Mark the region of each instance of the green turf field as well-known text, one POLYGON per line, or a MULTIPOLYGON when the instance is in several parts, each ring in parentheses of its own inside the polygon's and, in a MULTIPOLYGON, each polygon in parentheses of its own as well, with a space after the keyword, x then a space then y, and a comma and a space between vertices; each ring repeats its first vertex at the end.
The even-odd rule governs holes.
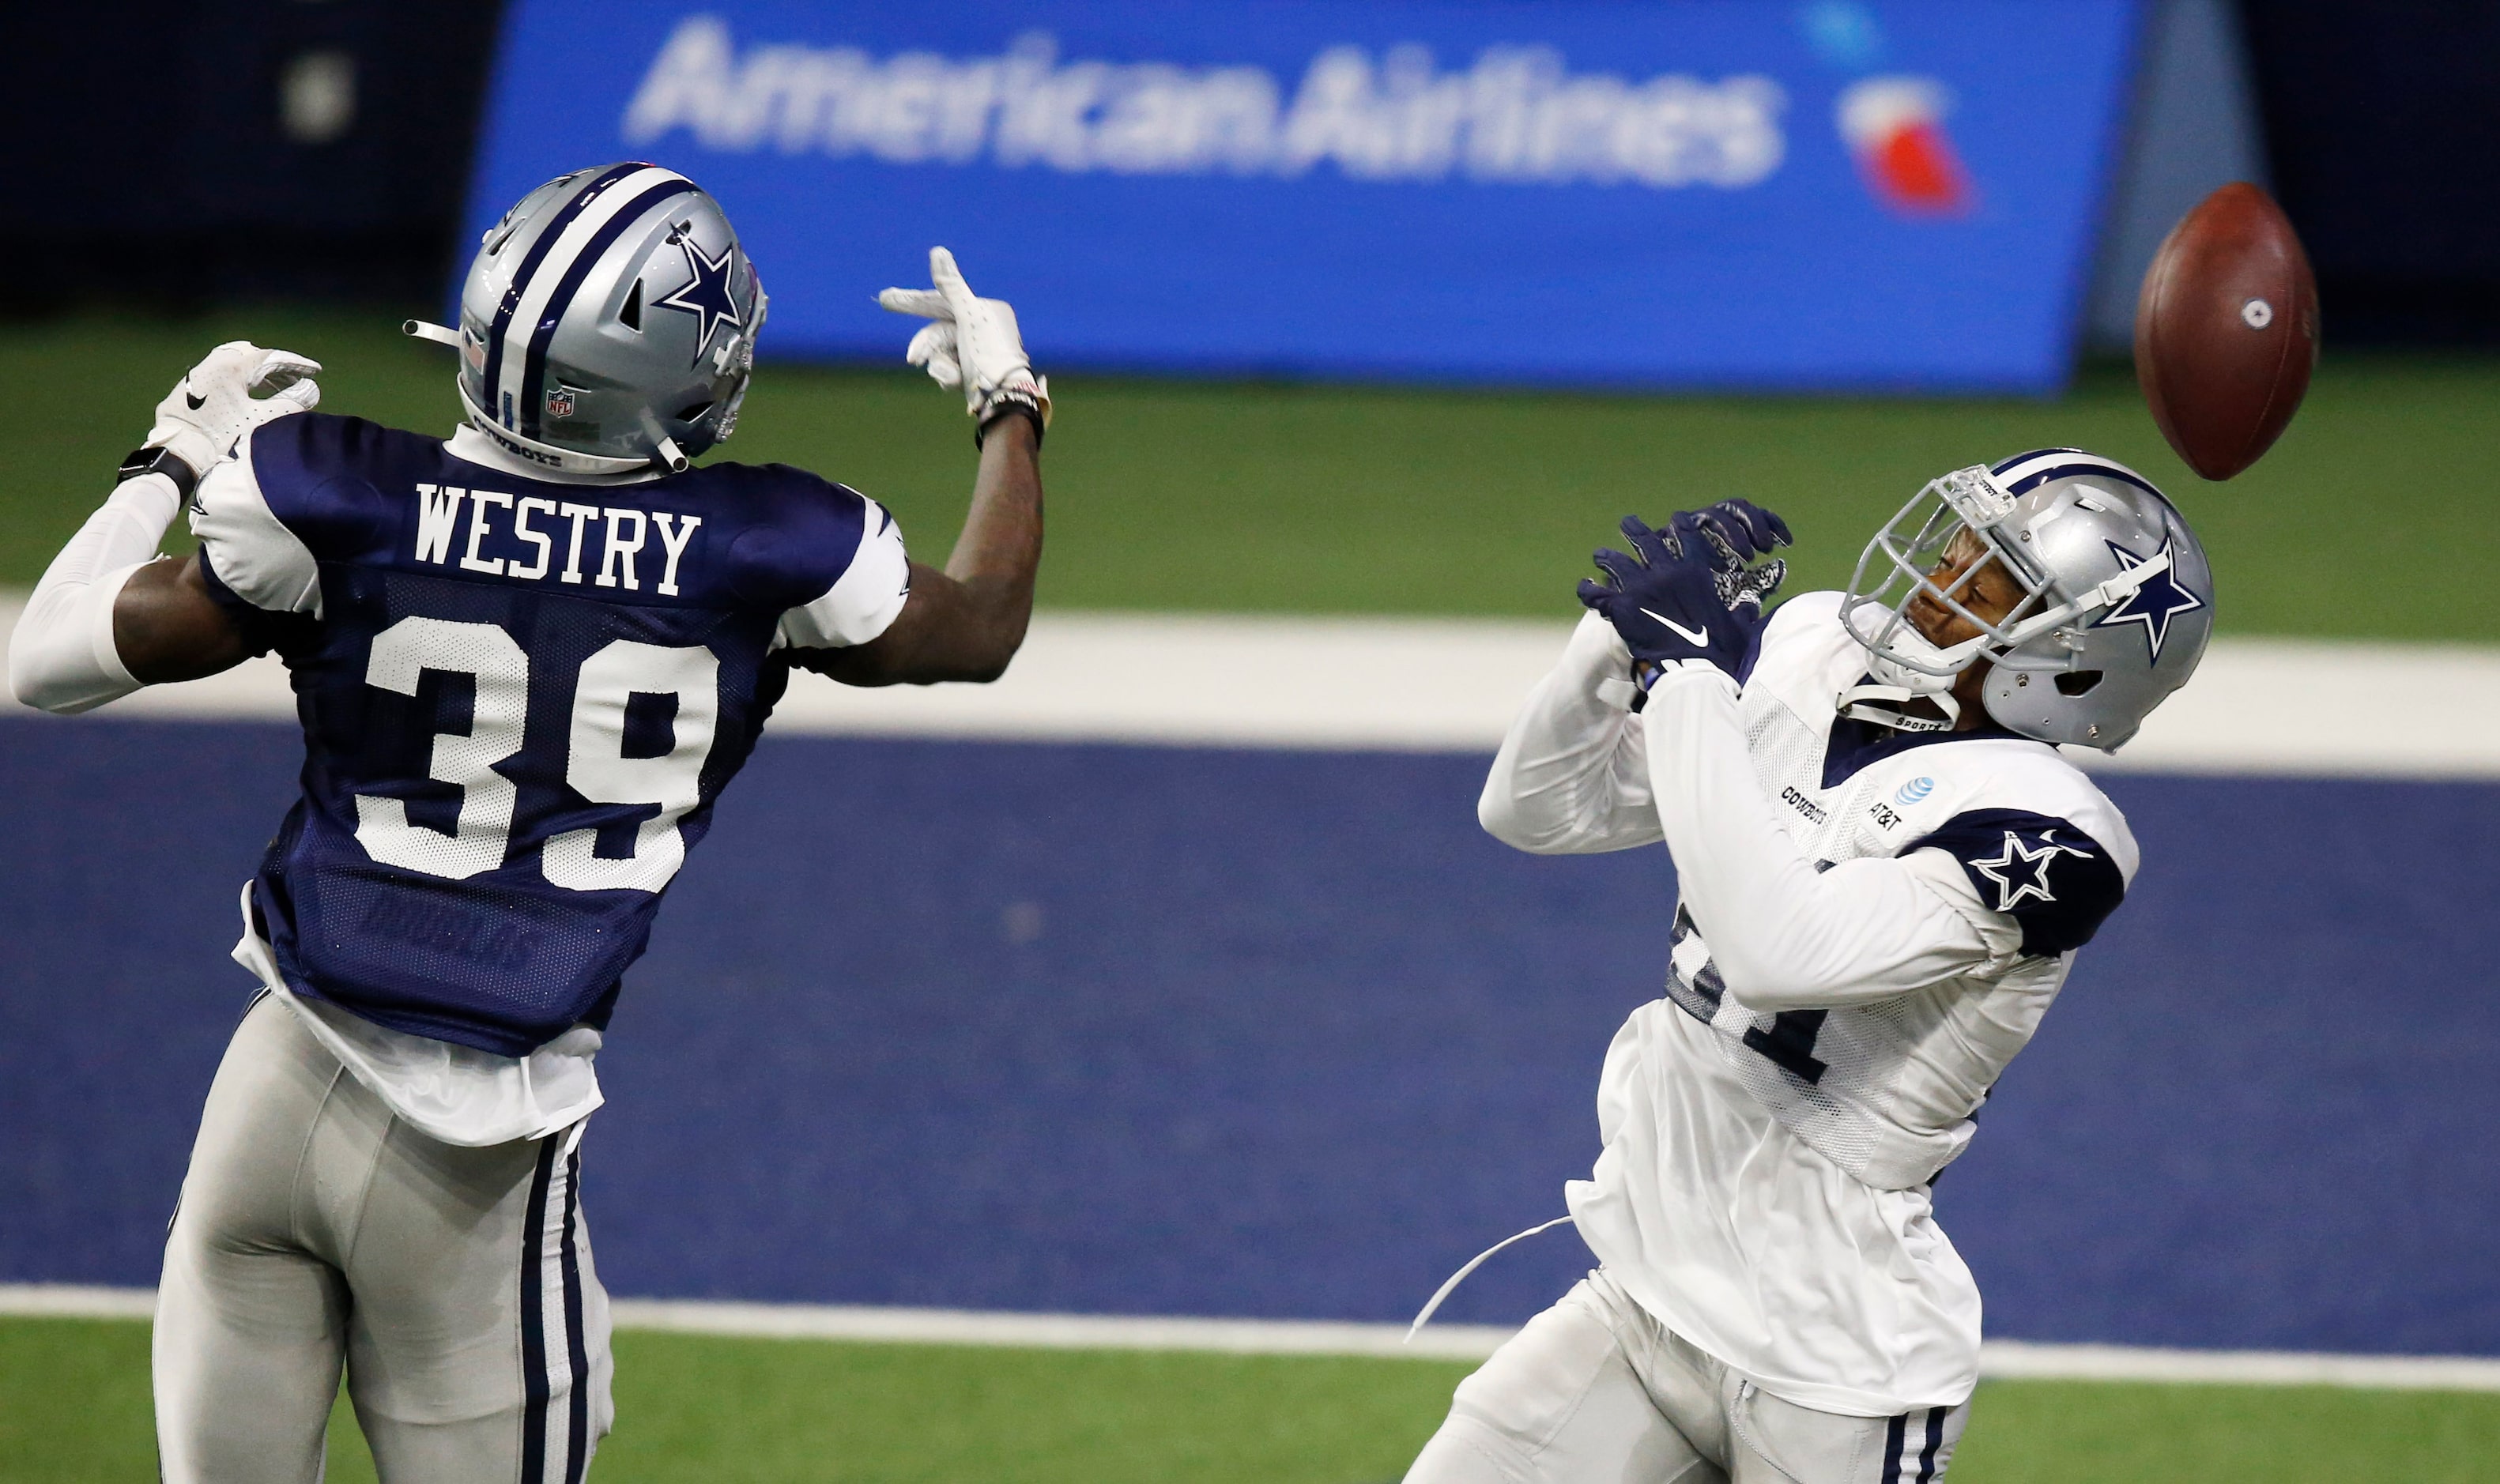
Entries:
MULTIPOLYGON (((1014 1481, 1019 1484, 1362 1484, 1396 1479, 1438 1420, 1464 1366, 1430 1362, 1127 1352, 1070 1352, 714 1338, 629 1333, 617 1337, 619 1428, 602 1448, 592 1478, 610 1484, 638 1481, 1014 1481)), ((2290 1388, 2004 1382, 1984 1386, 1952 1478, 1955 1484, 2213 1484, 2400 1479, 2418 1484, 2487 1479, 2500 1448, 2500 1397, 2290 1388)), ((150 1477, 146 1326, 136 1322, 0 1320, 0 1477, 19 1484, 150 1477)), ((333 1426, 332 1481, 371 1480, 374 1474, 343 1407, 333 1426)))
MULTIPOLYGON (((1060 416, 1045 461, 1051 501, 1042 601, 1062 607, 1306 611, 1562 614, 1590 548, 1608 538, 1614 519, 1743 493, 1782 511, 1800 534, 1795 585, 1837 585, 1872 528, 1932 474, 2036 445, 2078 444, 2130 462, 2169 489, 2199 526, 2216 565, 2225 632, 2500 641, 2500 606, 2484 593, 2500 545, 2500 359, 2330 358, 2300 416, 2266 462, 2228 485, 2205 485, 2169 454, 2122 370, 2093 372, 2058 403, 1595 397, 1056 379, 1060 416)), ((287 346, 325 361, 326 408, 422 429, 452 425, 451 355, 397 336, 388 317, 273 312, 176 323, 83 319, 0 329, 0 391, 24 416, 0 541, 0 582, 27 584, 105 489, 117 457, 142 437, 155 400, 205 347, 236 335, 287 346)), ((735 456, 798 463, 857 485, 893 506, 924 558, 940 557, 959 518, 973 458, 958 405, 916 374, 766 366, 758 376, 735 456)))

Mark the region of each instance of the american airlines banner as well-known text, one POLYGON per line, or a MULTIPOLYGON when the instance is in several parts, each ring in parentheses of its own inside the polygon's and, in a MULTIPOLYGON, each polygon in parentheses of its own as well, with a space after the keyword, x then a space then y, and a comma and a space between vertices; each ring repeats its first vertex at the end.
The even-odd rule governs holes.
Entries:
POLYGON ((2137 8, 2126 0, 1899 0, 1895 3, 1370 3, 831 4, 521 1, 510 14, 470 211, 478 231, 541 181, 585 165, 643 157, 683 170, 724 201, 773 295, 768 355, 890 357, 909 329, 872 304, 874 288, 924 280, 927 247, 950 246, 979 290, 1013 300, 1044 366, 1548 384, 2050 391, 2064 380, 2125 99, 2137 8))

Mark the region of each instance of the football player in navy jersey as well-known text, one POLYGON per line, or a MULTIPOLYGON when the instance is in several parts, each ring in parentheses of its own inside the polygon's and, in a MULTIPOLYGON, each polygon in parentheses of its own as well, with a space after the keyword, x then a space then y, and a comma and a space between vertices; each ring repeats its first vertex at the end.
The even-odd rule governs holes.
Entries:
POLYGON ((1777 517, 1739 501, 1623 529, 1631 550, 1595 553, 1604 580, 1580 584, 1589 614, 1510 728, 1479 801, 1485 829, 1526 852, 1581 854, 1666 843, 1678 881, 1662 995, 1631 1012, 1608 1049, 1596 1100, 1603 1152, 1564 1202, 1599 1266, 1459 1385, 1448 1417, 1408 1472, 1408 1484, 1933 1484, 1944 1477, 1969 1413, 1982 1336, 1980 1292, 1932 1211, 1930 1185, 1974 1137, 1974 1116, 2135 875, 2139 851, 2124 817, 2058 745, 2115 749, 2195 670, 2210 632, 2214 587, 2202 547, 2175 507, 2135 471, 2081 450, 2054 447, 1933 479, 1868 544, 1849 591, 1802 594, 1764 613, 1790 533, 1777 517))
POLYGON ((926 319, 907 357, 964 394, 981 450, 970 513, 944 571, 908 561, 895 520, 871 498, 792 467, 691 463, 733 432, 767 298, 720 206, 675 172, 628 162, 567 176, 531 192, 485 236, 464 287, 458 327, 409 326, 458 350, 463 423, 448 440, 316 413, 315 363, 239 343, 217 347, 170 393, 112 496, 48 570, 11 642, 12 687, 25 704, 74 713, 155 683, 204 676, 274 648, 290 669, 307 744, 301 794, 245 890, 238 958, 264 985, 216 1072, 168 1240, 152 1345, 161 1468, 168 1481, 316 1480, 341 1369, 384 1480, 578 1480, 610 1420, 609 1321, 577 1197, 580 1135, 601 1098, 592 1059, 663 894, 752 747, 794 665, 860 685, 996 678, 1024 638, 1042 535, 1037 453, 1051 406, 1006 304, 974 296, 943 248, 932 250, 930 289, 885 291, 886 307, 926 319), (199 551, 156 558, 164 529, 186 504, 199 551))

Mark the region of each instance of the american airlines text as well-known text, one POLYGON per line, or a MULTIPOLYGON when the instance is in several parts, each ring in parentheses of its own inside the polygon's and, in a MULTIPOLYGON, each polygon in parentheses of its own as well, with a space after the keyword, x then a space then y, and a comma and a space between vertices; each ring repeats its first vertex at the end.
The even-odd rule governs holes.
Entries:
POLYGON ((1377 56, 1361 46, 1327 46, 1312 58, 1294 91, 1266 67, 1062 59, 1053 36, 1029 32, 1001 54, 956 58, 915 49, 879 58, 859 48, 736 44, 723 18, 697 15, 679 23, 650 64, 622 118, 622 141, 639 148, 684 128, 707 150, 863 156, 899 164, 974 165, 1133 176, 1234 175, 1295 179, 1327 164, 1351 181, 1433 181, 1454 178, 1497 184, 1628 183, 1656 188, 1755 186, 1776 173, 1785 155, 1783 88, 1759 73, 1709 81, 1674 73, 1642 80, 1567 70, 1561 52, 1543 45, 1486 48, 1465 71, 1445 72, 1422 44, 1396 44, 1377 56))

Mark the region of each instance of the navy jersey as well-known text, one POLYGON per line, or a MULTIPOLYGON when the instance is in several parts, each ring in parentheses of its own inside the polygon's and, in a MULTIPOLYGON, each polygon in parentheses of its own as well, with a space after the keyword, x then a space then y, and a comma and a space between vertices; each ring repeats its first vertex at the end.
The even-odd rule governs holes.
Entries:
POLYGON ((200 485, 192 517, 213 592, 289 665, 307 743, 301 797, 271 844, 255 881, 254 905, 289 986, 388 1027, 517 1057, 581 1022, 605 1026, 623 972, 643 950, 660 896, 708 824, 713 802, 744 762, 786 680, 789 650, 865 643, 891 622, 905 599, 908 568, 889 515, 860 494, 795 469, 723 464, 631 483, 547 482, 456 457, 442 441, 349 418, 302 413, 268 423, 200 485))

